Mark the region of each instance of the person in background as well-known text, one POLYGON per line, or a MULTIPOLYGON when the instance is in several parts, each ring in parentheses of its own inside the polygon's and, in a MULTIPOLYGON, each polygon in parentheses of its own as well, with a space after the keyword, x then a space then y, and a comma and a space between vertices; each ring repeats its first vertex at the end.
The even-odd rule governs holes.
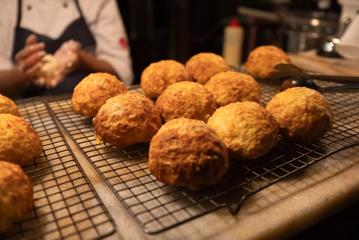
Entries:
POLYGON ((0 92, 11 96, 20 95, 26 97, 47 94, 56 94, 70 92, 82 78, 91 72, 107 72, 116 75, 129 86, 133 80, 132 64, 125 30, 117 4, 115 0, 60 0, 56 1, 50 0, 2 0, 0 12, 0 92))

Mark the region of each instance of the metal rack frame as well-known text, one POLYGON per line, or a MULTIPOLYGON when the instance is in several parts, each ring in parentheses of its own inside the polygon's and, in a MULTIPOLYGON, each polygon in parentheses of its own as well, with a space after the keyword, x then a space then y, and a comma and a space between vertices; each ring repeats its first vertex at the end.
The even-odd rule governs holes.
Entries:
POLYGON ((30 215, 15 224, 3 237, 7 239, 37 239, 41 238, 52 239, 62 239, 70 237, 78 239, 101 239, 116 233, 116 227, 114 222, 80 166, 49 111, 46 103, 39 98, 35 98, 17 102, 22 117, 31 123, 42 141, 43 147, 43 153, 40 158, 36 159, 31 163, 23 167, 24 170, 30 178, 33 185, 34 195, 33 209, 30 215))
MULTIPOLYGON (((107 144, 97 144, 95 139, 94 132, 90 119, 75 114, 72 110, 70 101, 66 99, 50 102, 49 105, 56 116, 77 145, 97 171, 105 180, 107 184, 137 223, 146 233, 153 234, 161 232, 218 209, 226 207, 234 214, 238 212, 243 203, 248 197, 288 176, 305 168, 341 150, 359 144, 359 104, 358 99, 359 93, 348 92, 344 94, 340 93, 328 94, 326 96, 331 105, 336 116, 333 129, 318 141, 308 144, 301 144, 283 138, 269 153, 257 160, 248 162, 233 162, 231 169, 221 184, 196 191, 190 191, 186 189, 171 187, 159 182, 150 174, 147 164, 148 145, 143 144, 121 149, 114 148, 107 144)), ((264 102, 267 102, 276 91, 274 87, 264 86, 264 102)))

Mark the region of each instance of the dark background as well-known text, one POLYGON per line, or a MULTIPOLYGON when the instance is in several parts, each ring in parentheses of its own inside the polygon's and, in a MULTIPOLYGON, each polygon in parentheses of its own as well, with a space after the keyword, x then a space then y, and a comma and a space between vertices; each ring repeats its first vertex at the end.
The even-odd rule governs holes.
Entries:
MULTIPOLYGON (((183 63, 187 61, 191 56, 199 52, 204 51, 214 52, 220 54, 222 50, 223 30, 229 20, 233 17, 238 17, 245 32, 245 37, 243 47, 243 61, 247 56, 248 52, 256 46, 266 44, 273 44, 286 49, 286 37, 285 29, 287 25, 284 21, 276 22, 272 22, 246 16, 240 16, 237 10, 239 6, 244 6, 271 12, 276 12, 279 6, 283 6, 290 11, 294 10, 305 11, 319 11, 316 0, 292 0, 285 4, 274 4, 267 0, 173 0, 118 0, 118 4, 125 24, 130 42, 133 65, 137 84, 143 69, 152 62, 164 59, 174 59, 183 63), (249 39, 251 29, 255 31, 255 39, 249 39)), ((331 7, 324 12, 330 12, 338 14, 341 9, 335 0, 332 0, 331 7)))
MULTIPOLYGON (((173 59, 185 63, 192 55, 202 51, 208 51, 220 54, 222 50, 223 28, 234 15, 238 17, 245 31, 245 38, 243 48, 243 61, 247 56, 248 52, 255 46, 266 44, 273 44, 286 49, 287 38, 286 33, 288 22, 284 21, 274 23, 257 19, 240 16, 237 11, 238 6, 246 6, 275 13, 278 6, 266 0, 255 0, 249 1, 239 0, 141 0, 118 0, 119 7, 126 27, 130 43, 136 82, 138 83, 142 70, 152 62, 164 59, 173 59), (255 41, 249 42, 248 36, 251 25, 257 28, 255 41)), ((347 208, 292 238, 293 240, 344 239, 359 239, 359 203, 347 208)), ((288 11, 321 11, 317 5, 317 1, 304 0, 293 0, 284 5, 288 11)), ((339 5, 333 0, 329 9, 325 9, 325 14, 330 13, 339 15, 340 9, 339 5)))

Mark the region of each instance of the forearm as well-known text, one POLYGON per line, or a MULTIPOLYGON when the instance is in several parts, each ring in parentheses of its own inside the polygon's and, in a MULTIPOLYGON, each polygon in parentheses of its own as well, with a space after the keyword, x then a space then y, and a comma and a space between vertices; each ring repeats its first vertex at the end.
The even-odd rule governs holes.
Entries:
POLYGON ((114 68, 113 68, 111 64, 104 60, 98 59, 97 57, 92 54, 81 50, 79 53, 79 68, 82 69, 93 72, 107 72, 112 74, 116 74, 116 72, 114 68))
POLYGON ((2 93, 8 96, 15 96, 20 93, 23 89, 27 87, 30 83, 27 78, 26 75, 15 68, 7 70, 0 70, 0 93, 2 93))

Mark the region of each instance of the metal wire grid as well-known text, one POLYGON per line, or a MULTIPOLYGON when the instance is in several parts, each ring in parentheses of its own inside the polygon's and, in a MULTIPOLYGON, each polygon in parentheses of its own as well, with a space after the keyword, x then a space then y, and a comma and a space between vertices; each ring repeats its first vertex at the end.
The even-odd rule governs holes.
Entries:
POLYGON ((24 171, 28 174, 33 184, 34 196, 33 210, 31 214, 21 221, 13 225, 13 226, 3 238, 7 239, 99 239, 111 235, 116 231, 114 223, 77 161, 49 113, 45 104, 40 100, 28 100, 18 103, 21 115, 31 123, 40 137, 43 145, 43 153, 41 157, 35 160, 30 164, 24 167, 24 171))
MULTIPOLYGON (((130 214, 146 233, 154 234, 168 229, 223 207, 228 207, 233 214, 237 213, 246 198, 266 187, 340 150, 358 143, 359 123, 359 105, 358 101, 359 93, 338 93, 326 95, 336 116, 333 130, 320 140, 311 144, 299 144, 283 138, 272 151, 258 160, 247 163, 234 163, 229 173, 220 185, 197 191, 191 191, 168 186, 156 181, 149 171, 147 164, 148 145, 144 144, 122 149, 117 149, 105 144, 96 144, 94 133, 90 119, 79 116, 72 111, 70 100, 51 101, 50 106, 60 121, 89 160, 106 181, 109 186, 130 214)), ((266 86, 263 90, 265 104, 275 93, 275 88, 266 86)))

